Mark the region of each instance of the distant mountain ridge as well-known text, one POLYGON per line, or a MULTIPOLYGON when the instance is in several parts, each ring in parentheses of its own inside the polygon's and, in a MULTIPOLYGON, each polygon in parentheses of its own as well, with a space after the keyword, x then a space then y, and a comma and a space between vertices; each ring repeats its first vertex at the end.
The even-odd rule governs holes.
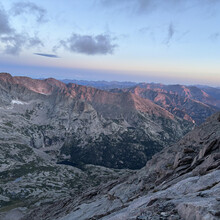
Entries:
MULTIPOLYGON (((149 99, 160 106, 177 116, 196 123, 196 124, 200 124, 205 121, 206 118, 214 113, 219 110, 219 108, 202 102, 188 97, 192 95, 187 94, 189 95, 182 95, 172 91, 168 91, 164 89, 158 88, 153 88, 152 89, 150 85, 145 86, 147 87, 143 87, 137 86, 132 88, 124 89, 123 88, 123 92, 130 92, 139 96, 143 98, 149 99)), ((121 90, 115 89, 110 91, 114 92, 121 92, 121 90)), ((212 98, 209 99, 212 100, 212 98)))
MULTIPOLYGON (((97 88, 106 90, 113 89, 120 89, 133 87, 138 86, 142 87, 143 86, 149 85, 151 87, 155 88, 176 87, 181 86, 179 87, 192 88, 196 88, 202 90, 199 92, 205 92, 209 95, 212 96, 214 92, 214 94, 217 101, 218 100, 220 99, 219 94, 220 87, 214 87, 203 85, 187 85, 189 86, 178 84, 168 84, 156 83, 150 82, 152 83, 138 82, 134 82, 128 81, 130 82, 122 81, 103 81, 105 80, 100 81, 80 80, 62 79, 64 80, 60 80, 66 84, 71 83, 76 83, 74 84, 89 86, 97 88)), ((171 91, 173 91, 172 88, 171 91)))
POLYGON ((213 87, 202 85, 191 85, 187 86, 179 84, 175 84, 167 85, 159 83, 143 83, 129 82, 107 81, 98 81, 76 80, 70 80, 66 79, 61 81, 67 84, 70 83, 76 83, 74 84, 89 86, 105 90, 120 89, 124 89, 128 88, 137 87, 152 89, 162 89, 168 92, 176 93, 181 96, 203 102, 204 103, 219 107, 220 107, 220 87, 213 87))
POLYGON ((126 88, 134 86, 138 84, 139 83, 131 82, 127 82, 111 81, 95 81, 79 80, 75 80, 65 79, 60 81, 65 82, 63 83, 67 83, 65 84, 72 83, 80 85, 95 87, 95 88, 109 90, 107 89, 122 88, 126 88))
POLYGON ((174 93, 184 97, 199 101, 201 101, 201 102, 215 106, 219 106, 219 102, 220 98, 219 96, 215 97, 215 98, 210 95, 203 90, 195 86, 187 86, 176 84, 177 85, 172 85, 154 84, 147 84, 143 83, 139 85, 142 88, 146 88, 157 89, 159 88, 165 90, 165 91, 174 93))
POLYGON ((69 80, 63 80, 64 83, 75 82, 76 84, 89 86, 117 93, 124 92, 130 92, 135 94, 143 98, 148 99, 152 101, 156 104, 164 108, 173 114, 177 116, 185 119, 192 122, 199 124, 204 123, 205 119, 220 109, 220 89, 206 86, 186 86, 177 84, 175 85, 166 85, 158 83, 144 83, 126 82, 122 82, 92 81, 69 80))

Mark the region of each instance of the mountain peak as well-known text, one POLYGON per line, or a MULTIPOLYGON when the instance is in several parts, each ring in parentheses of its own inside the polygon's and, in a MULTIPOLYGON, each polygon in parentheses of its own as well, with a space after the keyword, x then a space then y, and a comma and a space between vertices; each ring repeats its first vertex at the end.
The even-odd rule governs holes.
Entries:
POLYGON ((13 79, 12 75, 11 75, 8 73, 3 72, 1 73, 0 74, 0 80, 2 80, 6 82, 12 81, 13 79))
POLYGON ((49 78, 42 80, 47 83, 53 87, 56 87, 61 89, 66 88, 66 84, 54 78, 49 78))

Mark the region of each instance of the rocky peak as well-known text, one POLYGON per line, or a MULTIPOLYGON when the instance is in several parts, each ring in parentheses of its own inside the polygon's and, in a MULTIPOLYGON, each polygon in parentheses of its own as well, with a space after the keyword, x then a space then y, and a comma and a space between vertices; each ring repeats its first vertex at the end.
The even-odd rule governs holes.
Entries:
POLYGON ((96 105, 96 106, 101 105, 110 106, 110 105, 114 107, 114 106, 122 108, 124 107, 124 110, 128 111, 136 110, 145 113, 159 115, 165 117, 169 117, 173 119, 173 115, 168 112, 164 109, 163 109, 148 99, 144 99, 139 96, 135 94, 130 93, 130 91, 125 91, 121 93, 117 93, 109 92, 91 87, 82 86, 74 84, 68 84, 67 86, 69 90, 69 93, 75 98, 77 97, 81 99, 89 102, 96 105))
POLYGON ((4 82, 11 85, 18 85, 35 92, 38 93, 46 95, 51 95, 54 89, 62 90, 66 90, 66 84, 62 83, 62 82, 52 78, 44 79, 46 80, 33 79, 29 77, 20 76, 16 76, 12 77, 10 74, 6 73, 0 73, 0 81, 4 82))
POLYGON ((53 87, 49 84, 43 80, 34 79, 27 77, 13 77, 16 84, 21 85, 28 89, 37 93, 48 95, 50 95, 52 93, 53 89, 53 87))
POLYGON ((0 80, 8 83, 12 83, 13 81, 13 77, 8 73, 0 73, 0 80))
POLYGON ((44 80, 43 81, 47 83, 53 87, 55 87, 63 90, 67 88, 65 83, 62 82, 53 78, 49 78, 44 80))

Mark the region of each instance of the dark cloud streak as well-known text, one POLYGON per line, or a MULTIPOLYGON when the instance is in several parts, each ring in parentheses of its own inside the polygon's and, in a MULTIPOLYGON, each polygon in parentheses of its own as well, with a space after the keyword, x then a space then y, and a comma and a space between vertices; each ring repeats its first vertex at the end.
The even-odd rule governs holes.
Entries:
POLYGON ((167 30, 168 34, 167 32, 167 38, 164 43, 168 45, 172 39, 175 33, 175 31, 174 27, 172 23, 170 23, 168 27, 168 32, 167 30))
POLYGON ((60 57, 54 54, 38 53, 34 53, 34 55, 42 56, 52 58, 58 58, 60 57))

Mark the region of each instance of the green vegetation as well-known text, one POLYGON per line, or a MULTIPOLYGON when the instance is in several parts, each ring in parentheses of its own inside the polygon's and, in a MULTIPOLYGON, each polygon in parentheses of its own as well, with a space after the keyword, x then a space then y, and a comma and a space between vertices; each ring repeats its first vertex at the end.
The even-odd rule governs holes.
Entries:
POLYGON ((2 207, 0 208, 0 212, 7 212, 18 207, 27 207, 27 202, 26 204, 25 200, 21 199, 15 199, 17 200, 8 201, 10 202, 5 202, 1 204, 0 204, 2 207))
POLYGON ((5 125, 12 128, 13 126, 13 122, 9 121, 5 122, 4 125, 5 125))
POLYGON ((18 167, 18 168, 7 171, 0 172, 0 179, 4 180, 4 182, 13 181, 18 178, 28 174, 31 173, 37 172, 40 173, 42 171, 53 171, 57 168, 50 166, 40 166, 34 162, 29 162, 31 163, 25 164, 23 165, 18 167))
POLYGON ((32 115, 34 114, 34 110, 32 109, 33 110, 29 110, 27 109, 24 115, 28 120, 30 120, 32 115))

